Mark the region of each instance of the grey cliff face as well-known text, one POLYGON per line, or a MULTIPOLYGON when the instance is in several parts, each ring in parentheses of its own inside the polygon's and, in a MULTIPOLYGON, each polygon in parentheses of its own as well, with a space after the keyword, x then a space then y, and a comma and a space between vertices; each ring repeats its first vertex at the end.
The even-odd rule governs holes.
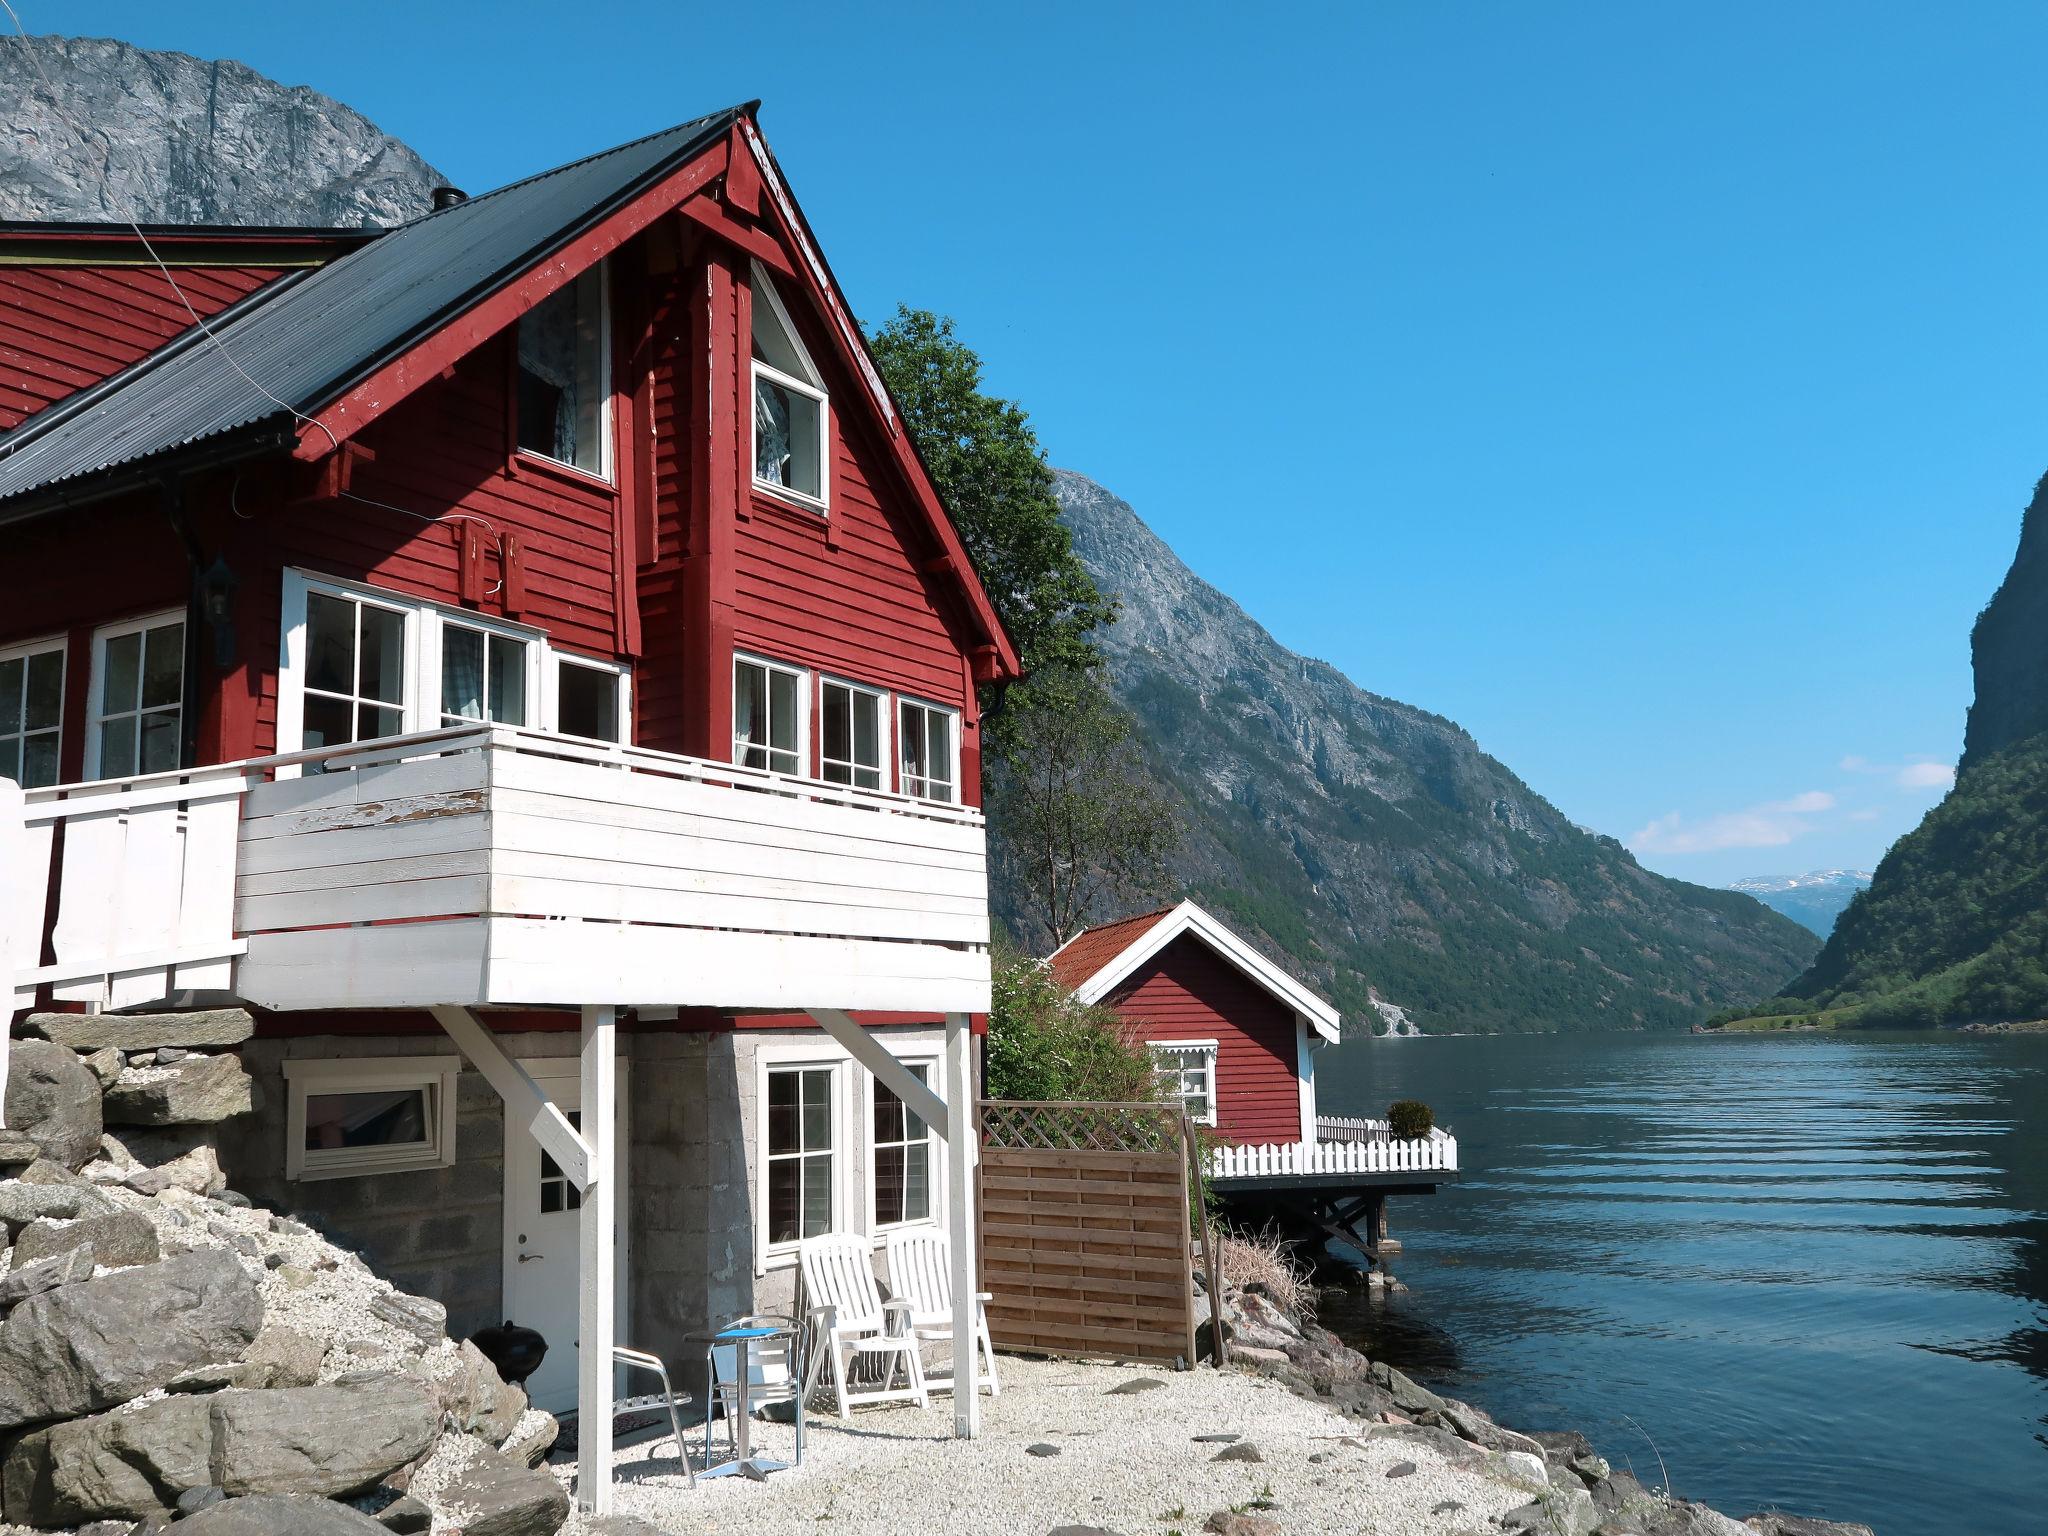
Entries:
POLYGON ((21 220, 120 221, 230 225, 358 227, 395 225, 431 210, 430 190, 446 179, 410 149, 341 103, 305 87, 286 87, 233 61, 205 61, 181 53, 151 52, 109 39, 0 37, 0 218, 21 220))
MULTIPOLYGON (((1056 490, 1080 558, 1123 606, 1119 622, 1103 637, 1116 695, 1140 722, 1149 770, 1179 809, 1188 835, 1172 872, 1177 887, 1210 904, 1284 964, 1331 992, 1357 1030, 1377 997, 1411 1008, 1426 1030, 1676 1027, 1783 982, 1813 953, 1814 937, 1744 896, 1694 887, 1647 872, 1616 841, 1578 828, 1449 719, 1363 690, 1332 666, 1288 651, 1224 594, 1192 573, 1125 503, 1082 476, 1059 471, 1056 490)), ((1023 933, 1006 891, 1006 854, 996 849, 998 912, 1023 933)))

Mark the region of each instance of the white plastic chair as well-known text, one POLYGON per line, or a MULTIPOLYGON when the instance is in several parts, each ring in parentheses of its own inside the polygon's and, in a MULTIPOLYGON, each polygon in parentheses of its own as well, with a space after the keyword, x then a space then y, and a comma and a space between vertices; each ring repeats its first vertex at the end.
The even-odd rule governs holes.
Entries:
POLYGON ((862 1236, 831 1234, 803 1240, 798 1250, 807 1306, 819 1317, 804 1386, 807 1399, 821 1372, 829 1363, 840 1417, 848 1420, 853 1405, 907 1399, 927 1408, 929 1400, 916 1338, 909 1328, 910 1304, 902 1299, 882 1302, 871 1264, 871 1243, 862 1236), (849 1361, 886 1356, 888 1364, 881 1388, 849 1391, 849 1361), (897 1360, 907 1367, 909 1387, 894 1388, 897 1360))
MULTIPOLYGON (((951 1340, 953 1336, 950 1248, 948 1235, 936 1230, 891 1231, 885 1240, 889 1287, 894 1296, 910 1302, 912 1333, 921 1340, 951 1340)), ((976 1293, 976 1331, 979 1349, 985 1363, 984 1382, 991 1397, 1001 1393, 986 1314, 990 1293, 976 1293)), ((951 1378, 928 1377, 932 1390, 952 1390, 951 1378)))

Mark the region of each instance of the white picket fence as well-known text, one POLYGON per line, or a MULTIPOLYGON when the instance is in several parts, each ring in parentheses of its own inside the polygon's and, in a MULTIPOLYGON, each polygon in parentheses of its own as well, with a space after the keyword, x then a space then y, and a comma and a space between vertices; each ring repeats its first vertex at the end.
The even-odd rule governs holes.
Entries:
POLYGON ((1411 1140, 1318 1142, 1217 1147, 1210 1154, 1210 1176, 1217 1180, 1430 1171, 1457 1171, 1457 1139, 1437 1129, 1426 1138, 1411 1140))

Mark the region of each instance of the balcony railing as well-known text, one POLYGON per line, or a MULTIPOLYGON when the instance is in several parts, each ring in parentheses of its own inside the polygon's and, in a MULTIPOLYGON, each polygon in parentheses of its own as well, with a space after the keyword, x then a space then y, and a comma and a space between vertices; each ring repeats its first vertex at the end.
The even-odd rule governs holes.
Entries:
POLYGON ((32 791, 0 807, 0 965, 11 965, 15 1006, 27 1006, 38 984, 93 1007, 133 1007, 186 991, 229 992, 269 1008, 408 1007, 445 1003, 891 1008, 980 1011, 988 1005, 985 827, 977 810, 666 754, 493 727, 445 730, 184 772, 32 791), (45 964, 45 895, 57 898, 45 964))
MULTIPOLYGON (((1433 1129, 1428 1137, 1412 1140, 1395 1140, 1383 1135, 1379 1138, 1218 1147, 1210 1153, 1210 1175, 1216 1180, 1312 1178, 1347 1175, 1377 1175, 1410 1172, 1457 1172, 1458 1166, 1457 1140, 1440 1129, 1433 1129)), ((1384 1122, 1359 1122, 1368 1127, 1384 1127, 1384 1122)))

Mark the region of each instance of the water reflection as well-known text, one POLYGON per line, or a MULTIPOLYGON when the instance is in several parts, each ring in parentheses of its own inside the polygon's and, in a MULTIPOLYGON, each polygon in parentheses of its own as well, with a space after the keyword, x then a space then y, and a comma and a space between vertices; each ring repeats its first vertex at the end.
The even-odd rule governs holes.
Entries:
POLYGON ((1528 1427, 1573 1424, 1640 1469, 1650 1438, 1682 1490, 1738 1514, 1766 1506, 1872 1521, 1882 1530, 2013 1531, 2010 1500, 2048 1496, 2048 1037, 1560 1037, 1355 1043, 1324 1054, 1317 1073, 1326 1113, 1380 1113, 1393 1098, 1422 1097, 1457 1131, 1469 1178, 1434 1197, 1397 1200, 1390 1217, 1407 1250, 1395 1269, 1412 1290, 1381 1305, 1359 1294, 1327 1300, 1324 1320, 1366 1348, 1528 1427))

